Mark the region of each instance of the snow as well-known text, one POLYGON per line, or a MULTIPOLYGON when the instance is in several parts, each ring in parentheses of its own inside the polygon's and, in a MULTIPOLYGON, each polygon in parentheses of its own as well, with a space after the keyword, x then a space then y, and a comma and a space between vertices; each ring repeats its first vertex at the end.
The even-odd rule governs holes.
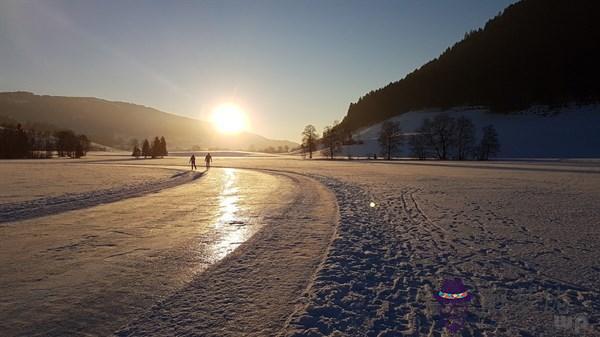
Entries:
POLYGON ((3 289, 0 302, 0 329, 2 336, 71 335, 108 335, 170 294, 186 286, 199 273, 221 260, 266 226, 283 218, 293 195, 293 184, 289 184, 284 178, 251 171, 226 169, 212 169, 209 173, 188 183, 154 193, 87 208, 19 221, 0 224, 0 288, 3 289))
POLYGON ((598 201, 598 178, 589 179, 594 187, 581 183, 573 184, 565 190, 563 183, 574 177, 552 174, 491 171, 457 168, 443 175, 448 177, 442 180, 434 174, 443 170, 431 165, 428 170, 402 167, 406 172, 393 172, 393 166, 381 166, 375 174, 360 174, 342 179, 322 178, 323 182, 335 192, 340 209, 341 220, 338 235, 312 288, 308 305, 294 316, 287 330, 287 336, 441 336, 443 331, 432 295, 444 278, 457 277, 465 280, 475 296, 468 318, 469 323, 463 335, 556 336, 562 332, 553 325, 555 306, 571 314, 588 313, 597 324, 600 317, 600 296, 595 265, 599 249, 599 232, 588 225, 599 218, 600 214, 593 204, 598 201), (370 202, 378 205, 371 209, 370 202))
MULTIPOLYGON (((99 167, 84 165, 82 161, 75 160, 71 161, 60 159, 52 159, 48 160, 6 160, 0 161, 0 181, 2 188, 0 192, 0 207, 6 204, 41 199, 60 197, 67 192, 73 194, 83 194, 102 189, 116 189, 124 185, 129 186, 152 184, 169 178, 175 173, 171 170, 164 170, 150 169, 142 167, 122 170, 115 170, 114 168, 105 166, 99 167)), ((122 155, 119 160, 125 160, 122 155)))
MULTIPOLYGON (((453 117, 464 116, 469 118, 473 121, 480 136, 482 127, 491 124, 498 130, 501 148, 498 158, 600 158, 600 133, 598 129, 600 122, 600 104, 578 105, 572 105, 560 107, 535 106, 526 110, 514 111, 509 114, 493 113, 484 108, 470 107, 456 108, 444 111, 436 110, 411 111, 389 119, 400 123, 403 133, 409 135, 415 132, 425 118, 432 118, 438 114, 445 113, 453 117)), ((364 157, 380 152, 377 138, 383 121, 360 130, 354 134, 354 140, 362 140, 363 144, 344 146, 341 155, 346 156, 350 154, 356 157, 364 157)), ((410 156, 409 146, 405 144, 398 156, 403 157, 410 156)))
MULTIPOLYGON (((461 277, 473 295, 463 336, 564 336, 585 334, 556 323, 556 317, 588 317, 587 336, 600 335, 600 223, 600 162, 596 160, 558 161, 481 162, 304 160, 287 157, 214 157, 214 168, 198 179, 148 194, 76 210, 0 224, 0 288, 7 289, 0 302, 0 329, 7 335, 116 334, 120 336, 206 335, 212 336, 449 336, 439 321, 438 307, 432 296, 445 277, 461 277)), ((139 161, 115 158, 109 161, 88 163, 90 169, 127 170, 177 168, 186 170, 187 157, 139 161)))
POLYGON ((330 242, 337 214, 336 209, 331 207, 335 202, 332 194, 317 183, 300 175, 279 172, 276 176, 283 177, 297 191, 301 188, 303 193, 296 194, 286 207, 273 216, 268 217, 267 229, 258 233, 232 254, 181 289, 159 302, 140 317, 134 320, 117 332, 117 336, 162 336, 171 335, 234 336, 274 336, 278 334, 296 307, 302 304, 303 295, 330 242))

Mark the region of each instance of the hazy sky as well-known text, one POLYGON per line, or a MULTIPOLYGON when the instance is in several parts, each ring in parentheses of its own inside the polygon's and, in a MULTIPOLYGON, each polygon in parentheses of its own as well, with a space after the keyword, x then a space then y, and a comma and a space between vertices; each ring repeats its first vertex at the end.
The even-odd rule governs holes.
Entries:
POLYGON ((320 129, 335 119, 342 120, 349 104, 367 92, 397 80, 440 53, 462 37, 466 31, 480 27, 514 0, 502 0, 310 1, 170 1, 0 0, 0 91, 26 90, 41 94, 73 96, 91 96, 146 105, 168 112, 207 120, 213 108, 220 103, 230 101, 237 103, 250 115, 251 131, 270 137, 297 140, 304 125, 311 123, 320 129))

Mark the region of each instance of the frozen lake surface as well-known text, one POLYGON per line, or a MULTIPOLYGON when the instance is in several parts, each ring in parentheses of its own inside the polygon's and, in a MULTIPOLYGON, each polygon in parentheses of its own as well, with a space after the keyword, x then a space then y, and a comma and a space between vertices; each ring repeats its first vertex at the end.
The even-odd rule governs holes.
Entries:
MULTIPOLYGON (((0 328, 9 335, 117 334, 121 336, 145 335, 262 336, 276 335, 303 336, 445 336, 433 295, 445 278, 460 277, 473 294, 463 336, 550 336, 599 334, 600 306, 600 163, 596 161, 572 162, 389 162, 302 160, 289 157, 215 157, 215 167, 202 177, 176 186, 104 204, 56 214, 0 224, 0 286, 2 290, 0 328), (558 324, 566 319, 577 319, 577 324, 558 324)), ((130 171, 164 167, 186 169, 184 156, 156 160, 114 160, 105 165, 131 165, 130 171)))

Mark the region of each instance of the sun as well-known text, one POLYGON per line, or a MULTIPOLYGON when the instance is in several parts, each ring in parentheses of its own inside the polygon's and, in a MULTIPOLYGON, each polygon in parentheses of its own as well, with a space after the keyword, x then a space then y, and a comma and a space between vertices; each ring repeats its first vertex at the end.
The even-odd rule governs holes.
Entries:
POLYGON ((219 105, 213 110, 212 117, 212 121, 214 125, 219 132, 226 133, 237 133, 246 129, 247 127, 247 117, 243 110, 237 105, 232 103, 224 103, 219 105))

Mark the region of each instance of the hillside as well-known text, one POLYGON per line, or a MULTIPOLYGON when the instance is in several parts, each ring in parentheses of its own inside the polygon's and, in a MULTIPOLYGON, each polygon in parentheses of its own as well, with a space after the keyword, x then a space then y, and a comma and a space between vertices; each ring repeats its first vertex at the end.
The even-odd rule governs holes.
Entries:
POLYGON ((600 3, 592 0, 563 1, 559 0, 524 0, 506 8, 501 14, 488 21, 484 27, 466 34, 464 39, 445 51, 438 57, 409 74, 403 79, 368 93, 350 106, 342 124, 345 129, 352 131, 409 111, 434 108, 441 109, 464 106, 485 106, 494 111, 510 112, 539 104, 559 105, 572 102, 592 102, 600 100, 600 66, 597 61, 600 57, 600 3))
POLYGON ((40 126, 50 129, 55 128, 68 128, 87 135, 95 142, 114 147, 128 148, 131 138, 142 139, 158 135, 166 137, 170 149, 189 149, 195 146, 202 148, 224 148, 245 150, 252 146, 258 150, 270 146, 296 146, 292 141, 272 140, 252 133, 242 133, 234 137, 217 133, 212 130, 212 126, 207 122, 171 114, 147 107, 129 103, 109 101, 90 97, 71 97, 36 95, 28 92, 0 93, 0 119, 9 119, 40 126))
MULTIPOLYGON (((588 104, 586 105, 568 105, 554 108, 546 106, 535 106, 509 114, 491 113, 488 109, 480 107, 459 107, 442 111, 452 117, 464 116, 472 120, 476 128, 476 138, 480 139, 482 127, 491 124, 496 128, 500 142, 499 158, 600 158, 600 134, 597 129, 600 124, 600 104, 588 104)), ((374 153, 381 154, 378 138, 382 123, 377 123, 356 131, 353 136, 355 140, 359 140, 361 144, 344 146, 340 154, 344 156, 366 157, 374 153)), ((438 109, 427 109, 407 112, 389 119, 400 124, 402 128, 402 134, 408 136, 415 133, 422 124, 425 118, 432 119, 438 114, 443 112, 438 109)), ((409 143, 405 141, 397 157, 411 157, 409 143)))

